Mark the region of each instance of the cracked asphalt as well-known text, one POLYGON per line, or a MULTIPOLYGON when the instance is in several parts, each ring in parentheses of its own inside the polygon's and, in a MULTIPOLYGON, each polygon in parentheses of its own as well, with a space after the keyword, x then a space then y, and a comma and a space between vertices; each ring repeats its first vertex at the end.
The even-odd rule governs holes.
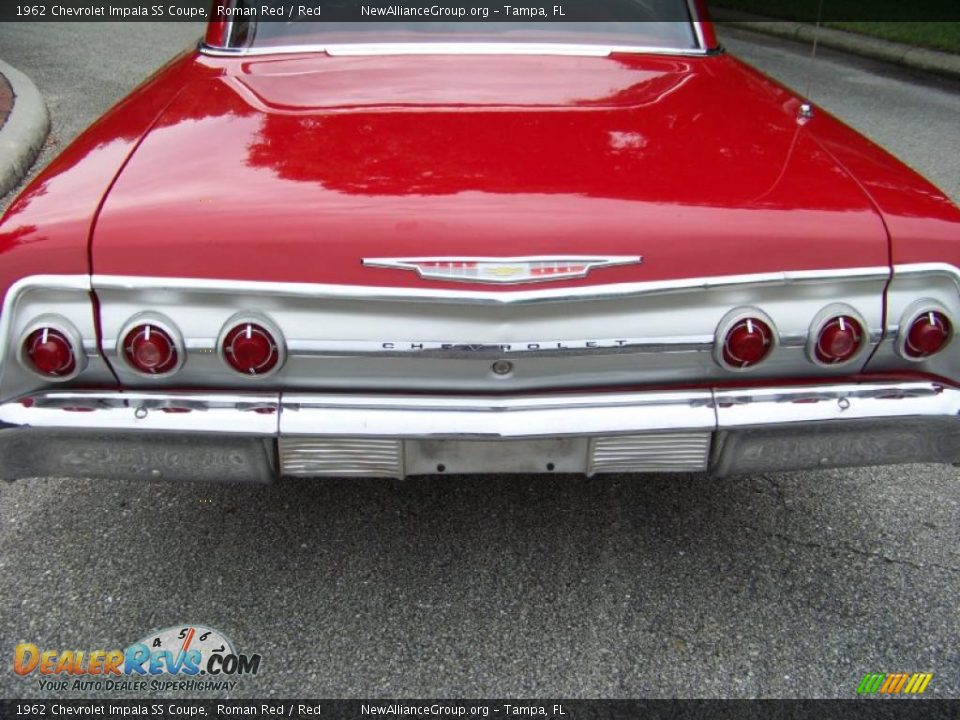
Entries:
MULTIPOLYGON (((0 697, 43 697, 37 683, 12 673, 12 647, 21 641, 59 649, 122 648, 156 628, 195 622, 221 629, 242 652, 262 654, 261 674, 241 679, 232 696, 392 697, 851 697, 865 672, 932 671, 928 697, 960 697, 960 469, 941 466, 914 466, 794 473, 713 480, 701 476, 583 477, 446 477, 387 482, 377 480, 287 481, 266 488, 34 479, 0 483, 0 697)), ((959 198, 960 174, 956 119, 960 114, 958 85, 828 53, 810 67, 800 47, 728 32, 729 49, 797 87, 810 75, 812 97, 893 150, 959 198)), ((49 102, 55 128, 44 160, 140 79, 200 33, 188 24, 0 24, 3 58, 31 75, 49 102)))

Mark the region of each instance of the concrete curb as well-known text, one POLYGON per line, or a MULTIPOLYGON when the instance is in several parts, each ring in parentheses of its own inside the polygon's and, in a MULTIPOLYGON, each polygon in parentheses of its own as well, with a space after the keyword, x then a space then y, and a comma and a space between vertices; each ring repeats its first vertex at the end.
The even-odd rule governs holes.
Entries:
POLYGON ((960 80, 960 55, 917 47, 825 27, 818 28, 814 25, 792 21, 779 21, 730 10, 714 9, 710 13, 720 26, 727 25, 764 34, 790 39, 810 44, 816 36, 819 45, 846 52, 960 80))
POLYGON ((0 61, 0 74, 4 75, 10 83, 15 98, 12 110, 0 132, 0 196, 4 195, 15 187, 28 172, 47 136, 50 128, 50 123, 48 111, 37 88, 28 77, 5 62, 0 61))

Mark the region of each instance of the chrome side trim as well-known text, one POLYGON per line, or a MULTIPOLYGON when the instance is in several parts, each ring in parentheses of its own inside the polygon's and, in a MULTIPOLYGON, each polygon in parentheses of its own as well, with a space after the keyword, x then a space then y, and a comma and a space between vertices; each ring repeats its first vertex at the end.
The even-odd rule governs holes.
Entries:
POLYGON ((314 44, 248 48, 216 48, 201 42, 199 49, 201 54, 213 57, 242 57, 313 53, 325 53, 332 56, 423 55, 522 55, 606 57, 612 54, 645 54, 679 56, 705 56, 710 53, 701 46, 697 48, 673 48, 650 46, 549 43, 517 43, 473 42, 417 43, 401 43, 314 44))
MULTIPOLYGON (((328 284, 271 282, 236 280, 97 275, 91 277, 93 290, 108 289, 137 291, 156 290, 192 290, 231 294, 241 291, 250 294, 303 297, 317 299, 342 299, 373 300, 395 302, 428 300, 447 303, 500 305, 591 300, 606 300, 693 289, 708 289, 738 285, 786 285, 798 283, 856 279, 887 279, 890 274, 889 268, 881 266, 831 270, 796 271, 708 277, 634 283, 603 284, 565 288, 540 288, 532 290, 491 291, 430 289, 328 284)), ((960 287, 960 270, 954 270, 960 287)))

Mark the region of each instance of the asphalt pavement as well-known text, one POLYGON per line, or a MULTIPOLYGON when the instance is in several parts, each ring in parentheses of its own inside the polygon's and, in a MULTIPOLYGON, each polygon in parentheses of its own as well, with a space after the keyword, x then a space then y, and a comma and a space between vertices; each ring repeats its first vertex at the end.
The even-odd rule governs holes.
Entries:
MULTIPOLYGON (((570 697, 851 697, 865 672, 933 672, 927 696, 960 697, 960 469, 912 464, 904 467, 794 473, 715 480, 691 475, 628 477, 438 477, 395 482, 375 480, 287 481, 266 487, 30 479, 0 485, 0 697, 44 696, 35 679, 23 680, 12 673, 12 647, 22 641, 60 650, 124 647, 157 628, 198 622, 225 632, 241 652, 262 654, 260 674, 239 678, 231 696, 570 697)), ((810 95, 960 198, 959 86, 828 53, 809 64, 803 49, 732 32, 726 36, 729 49, 797 88, 810 84, 810 95)), ((76 23, 69 25, 0 25, 3 58, 31 75, 49 103, 53 126, 44 161, 145 75, 199 35, 198 26, 76 23)))

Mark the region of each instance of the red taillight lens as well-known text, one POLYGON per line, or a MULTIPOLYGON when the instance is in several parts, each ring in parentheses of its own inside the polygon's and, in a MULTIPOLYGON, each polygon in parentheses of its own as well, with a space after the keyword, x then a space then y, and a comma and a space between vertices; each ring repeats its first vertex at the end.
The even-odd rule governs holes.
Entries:
POLYGON ((235 370, 243 374, 253 376, 266 374, 275 368, 280 360, 280 352, 277 342, 270 332, 260 325, 252 323, 242 323, 229 331, 224 338, 222 350, 226 360, 235 370))
POLYGON ((38 373, 52 377, 62 377, 71 375, 76 370, 76 359, 72 345, 69 339, 61 331, 48 327, 43 327, 31 332, 24 342, 24 354, 38 373))
POLYGON ((755 318, 746 318, 738 322, 728 331, 724 341, 723 354, 723 361, 732 367, 745 368, 755 365, 763 360, 773 347, 773 333, 769 326, 764 322, 755 318))
POLYGON ((827 321, 819 331, 815 347, 815 353, 818 360, 825 364, 834 364, 846 362, 853 358, 861 348, 864 337, 864 332, 860 322, 849 316, 838 316, 827 321))
POLYGON ((135 327, 126 334, 123 343, 123 351, 126 361, 135 369, 145 374, 158 375, 170 372, 177 367, 179 356, 175 342, 167 332, 153 324, 147 323, 135 327))
POLYGON ((951 324, 945 315, 939 311, 931 310, 920 315, 914 319, 908 330, 903 349, 905 354, 911 358, 920 359, 934 355, 943 349, 947 344, 951 335, 951 324))

